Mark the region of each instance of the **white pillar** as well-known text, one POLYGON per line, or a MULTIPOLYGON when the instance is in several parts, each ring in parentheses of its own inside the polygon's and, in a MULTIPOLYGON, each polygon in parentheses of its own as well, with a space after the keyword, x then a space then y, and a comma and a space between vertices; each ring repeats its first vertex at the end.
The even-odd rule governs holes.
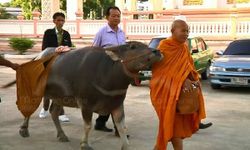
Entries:
POLYGON ((175 8, 180 9, 182 9, 184 1, 183 3, 183 0, 176 0, 175 4, 175 8))
POLYGON ((174 9, 178 7, 176 1, 177 0, 162 0, 164 1, 163 4, 163 8, 167 9, 165 10, 170 9, 174 9))
POLYGON ((127 0, 126 3, 126 7, 128 11, 136 11, 137 9, 137 0, 127 0))
POLYGON ((230 8, 234 5, 233 4, 229 4, 228 5, 227 0, 218 0, 218 8, 230 8))
POLYGON ((204 0, 203 2, 203 6, 207 8, 218 8, 218 0, 214 1, 208 0, 204 0))
POLYGON ((76 20, 76 12, 83 12, 83 0, 67 0, 66 4, 67 8, 67 19, 70 20, 76 20))
POLYGON ((52 17, 54 13, 59 11, 60 9, 60 1, 58 0, 42 0, 42 19, 45 20, 52 20, 52 17))
POLYGON ((155 11, 159 11, 163 10, 163 0, 149 0, 151 7, 152 5, 152 10, 155 11))
POLYGON ((117 6, 122 12, 125 8, 125 0, 115 0, 115 6, 117 6))

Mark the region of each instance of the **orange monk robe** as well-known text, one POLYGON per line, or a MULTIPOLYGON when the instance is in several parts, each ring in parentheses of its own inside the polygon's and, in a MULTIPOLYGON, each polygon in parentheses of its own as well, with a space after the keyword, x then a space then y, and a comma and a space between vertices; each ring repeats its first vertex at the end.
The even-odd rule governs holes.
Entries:
POLYGON ((200 120, 205 118, 205 113, 204 102, 203 97, 200 91, 199 99, 200 107, 198 112, 193 114, 187 115, 181 115, 176 113, 176 105, 180 94, 181 88, 186 78, 189 77, 193 78, 195 80, 199 80, 199 76, 195 69, 192 58, 188 49, 188 45, 179 43, 171 38, 161 41, 158 48, 164 56, 163 60, 153 65, 152 72, 152 78, 150 82, 150 94, 152 103, 156 111, 159 118, 159 127, 157 141, 156 146, 157 150, 165 150, 168 141, 170 141, 173 137, 182 138, 190 137, 194 133, 198 130, 199 126, 200 120))

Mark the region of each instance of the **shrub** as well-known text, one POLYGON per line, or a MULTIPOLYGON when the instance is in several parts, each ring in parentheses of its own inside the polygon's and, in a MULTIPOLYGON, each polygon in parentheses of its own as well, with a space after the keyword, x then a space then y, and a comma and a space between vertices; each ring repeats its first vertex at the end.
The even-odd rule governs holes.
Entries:
POLYGON ((9 43, 12 48, 17 51, 18 51, 19 54, 23 54, 24 53, 29 49, 33 47, 35 43, 33 40, 26 38, 10 38, 10 39, 9 43))

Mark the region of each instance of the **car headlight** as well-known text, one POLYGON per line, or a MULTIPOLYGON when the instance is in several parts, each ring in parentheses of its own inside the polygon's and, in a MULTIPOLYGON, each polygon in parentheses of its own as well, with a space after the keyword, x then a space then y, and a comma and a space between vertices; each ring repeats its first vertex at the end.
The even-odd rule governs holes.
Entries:
POLYGON ((225 68, 221 67, 211 66, 210 69, 210 71, 215 72, 220 72, 225 71, 225 68))

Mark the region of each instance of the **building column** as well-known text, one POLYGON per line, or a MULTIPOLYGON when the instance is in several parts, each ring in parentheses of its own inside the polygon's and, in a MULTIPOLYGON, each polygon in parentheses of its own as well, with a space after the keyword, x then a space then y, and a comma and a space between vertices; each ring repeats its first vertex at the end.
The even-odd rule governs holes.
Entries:
POLYGON ((67 6, 67 19, 70 20, 76 20, 76 13, 81 14, 83 13, 83 0, 67 0, 66 4, 67 6))
POLYGON ((37 10, 34 10, 32 13, 34 25, 34 36, 37 37, 38 37, 38 35, 37 31, 38 29, 37 30, 38 23, 38 21, 40 18, 41 13, 37 10))
POLYGON ((122 12, 125 8, 125 0, 115 0, 115 6, 117 6, 122 12))
POLYGON ((154 11, 159 11, 163 10, 163 0, 149 0, 150 3, 152 7, 153 12, 154 11))
MULTIPOLYGON (((176 0, 169 0, 165 2, 163 2, 163 9, 167 10, 170 9, 174 9, 178 7, 177 4, 176 0)), ((163 0, 163 1, 164 1, 165 0, 163 0)))
POLYGON ((182 8, 184 4, 184 0, 176 0, 174 4, 175 5, 174 8, 177 9, 182 9, 182 8))
POLYGON ((130 1, 127 0, 126 3, 126 9, 129 11, 136 11, 137 9, 137 0, 128 0, 130 1))
MULTIPOLYGON (((231 23, 231 35, 235 41, 236 38, 237 40, 237 10, 236 5, 233 6, 231 15, 230 19, 231 23)), ((236 0, 234 0, 234 4, 235 4, 236 4, 236 0)))
POLYGON ((60 0, 42 0, 42 19, 45 20, 51 20, 54 13, 59 11, 60 9, 60 0))

